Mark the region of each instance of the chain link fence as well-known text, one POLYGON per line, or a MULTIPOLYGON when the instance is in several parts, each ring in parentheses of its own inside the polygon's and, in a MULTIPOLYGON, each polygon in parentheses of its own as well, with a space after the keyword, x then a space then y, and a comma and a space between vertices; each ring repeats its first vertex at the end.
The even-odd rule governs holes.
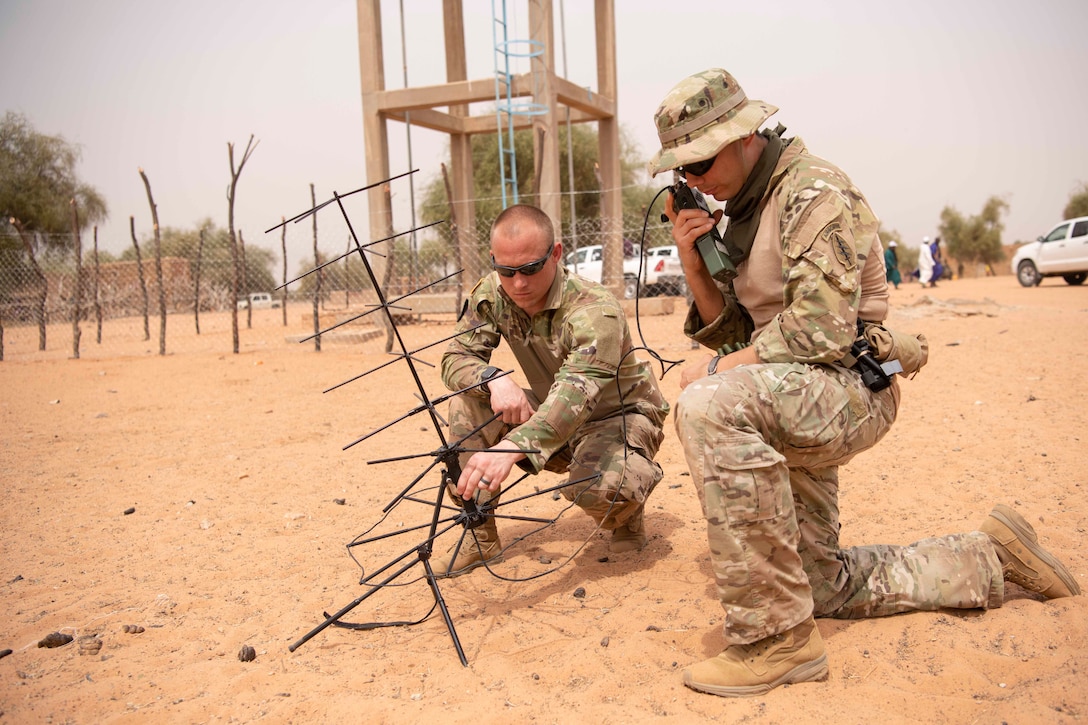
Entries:
MULTIPOLYGON (((379 301, 372 275, 399 322, 453 321, 466 294, 490 268, 488 230, 476 230, 468 236, 445 222, 405 232, 371 246, 357 220, 352 222, 367 252, 364 262, 343 219, 322 219, 318 227, 309 218, 272 229, 256 241, 243 231, 238 233, 239 296, 233 294, 234 259, 228 233, 208 223, 203 229, 163 230, 161 262, 156 260, 154 239, 131 244, 121 253, 95 253, 93 240, 84 233, 78 253, 72 235, 0 235, 0 325, 9 330, 72 326, 78 308, 79 320, 124 335, 139 334, 144 319, 142 339, 156 327, 161 308, 170 316, 190 316, 199 335, 202 322, 225 316, 235 306, 246 330, 253 324, 252 311, 270 308, 282 313, 262 318, 262 324, 279 324, 297 337, 336 325, 373 308, 379 301)), ((643 237, 643 218, 625 219, 619 230, 604 229, 598 219, 580 220, 576 230, 563 233, 564 252, 622 242, 631 255, 643 237)), ((672 242, 666 226, 652 220, 650 245, 672 242)), ((48 348, 69 346, 72 338, 62 332, 49 335, 48 348)), ((382 328, 382 315, 372 314, 361 325, 382 328)), ((600 275, 600 265, 578 268, 586 276, 600 275)), ((679 293, 683 291, 646 288, 641 294, 679 293)), ((166 345, 172 352, 180 349, 168 337, 166 345)))

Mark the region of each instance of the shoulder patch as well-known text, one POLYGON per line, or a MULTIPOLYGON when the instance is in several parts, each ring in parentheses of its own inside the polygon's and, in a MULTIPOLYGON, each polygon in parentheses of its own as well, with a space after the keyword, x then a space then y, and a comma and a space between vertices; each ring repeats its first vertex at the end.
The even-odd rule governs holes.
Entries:
POLYGON ((840 227, 838 222, 832 222, 825 227, 821 234, 821 236, 828 245, 838 261, 842 264, 845 269, 850 270, 854 269, 856 265, 856 257, 853 249, 840 234, 840 227))

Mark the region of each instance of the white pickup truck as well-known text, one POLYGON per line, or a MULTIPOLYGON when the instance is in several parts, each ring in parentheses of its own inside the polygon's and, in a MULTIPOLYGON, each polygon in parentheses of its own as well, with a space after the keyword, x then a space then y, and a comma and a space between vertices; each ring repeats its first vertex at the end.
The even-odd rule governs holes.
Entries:
POLYGON ((271 293, 263 292, 251 293, 245 298, 238 301, 237 306, 240 310, 250 306, 254 309, 273 308, 280 308, 280 301, 272 297, 271 293))
MULTIPOLYGON (((675 245, 666 245, 648 249, 642 264, 642 282, 640 292, 641 296, 668 295, 685 295, 686 287, 682 268, 675 245)), ((601 245, 588 245, 568 254, 565 260, 566 267, 583 277, 599 282, 602 278, 603 262, 603 253, 601 245)), ((631 299, 635 297, 639 277, 640 245, 634 245, 635 254, 624 259, 623 267, 624 277, 624 299, 631 299)))
POLYGON ((1068 285, 1082 285, 1088 277, 1088 216, 1065 220, 1054 226, 1048 234, 1018 248, 1011 262, 1012 270, 1023 287, 1031 287, 1039 285, 1044 277, 1062 276, 1068 285))

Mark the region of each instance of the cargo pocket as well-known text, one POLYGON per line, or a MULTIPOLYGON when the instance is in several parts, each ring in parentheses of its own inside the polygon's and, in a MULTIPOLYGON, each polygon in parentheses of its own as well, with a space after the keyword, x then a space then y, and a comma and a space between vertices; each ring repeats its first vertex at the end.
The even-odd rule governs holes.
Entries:
POLYGON ((655 424, 648 418, 641 414, 629 414, 625 416, 627 444, 629 448, 639 452, 647 458, 652 459, 657 453, 664 437, 663 429, 655 424))
POLYGON ((738 435, 718 438, 712 455, 706 458, 707 469, 703 476, 708 513, 715 510, 722 511, 731 524, 749 524, 776 518, 785 511, 788 483, 781 492, 775 490, 774 482, 777 477, 771 469, 785 464, 781 454, 760 442, 754 446, 755 436, 738 435))

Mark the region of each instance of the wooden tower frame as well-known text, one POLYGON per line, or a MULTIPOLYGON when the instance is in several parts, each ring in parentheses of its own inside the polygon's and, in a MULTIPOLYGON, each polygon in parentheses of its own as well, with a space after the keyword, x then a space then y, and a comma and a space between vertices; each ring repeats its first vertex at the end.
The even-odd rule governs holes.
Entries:
MULTIPOLYGON (((494 112, 471 116, 468 103, 495 101, 496 92, 495 77, 467 80, 462 0, 442 0, 447 83, 385 91, 380 0, 357 0, 360 65, 367 183, 389 177, 388 120, 404 122, 408 113, 412 124, 450 135, 452 211, 462 260, 475 259, 476 232, 470 138, 473 134, 498 132, 498 121, 494 112)), ((622 203, 620 183, 620 132, 617 111, 617 86, 614 0, 595 0, 597 91, 579 87, 555 74, 553 1, 549 0, 528 0, 531 40, 543 45, 543 52, 531 59, 530 72, 513 76, 512 96, 527 97, 548 111, 532 118, 511 118, 516 128, 534 128, 534 154, 541 206, 559 230, 562 215, 559 152, 559 105, 569 108, 572 123, 597 121, 598 129, 604 264, 603 281, 613 292, 622 297, 622 203)), ((390 189, 377 187, 367 192, 370 215, 369 230, 372 240, 393 235, 390 189)), ((476 279, 461 279, 464 289, 475 285, 476 279)))

